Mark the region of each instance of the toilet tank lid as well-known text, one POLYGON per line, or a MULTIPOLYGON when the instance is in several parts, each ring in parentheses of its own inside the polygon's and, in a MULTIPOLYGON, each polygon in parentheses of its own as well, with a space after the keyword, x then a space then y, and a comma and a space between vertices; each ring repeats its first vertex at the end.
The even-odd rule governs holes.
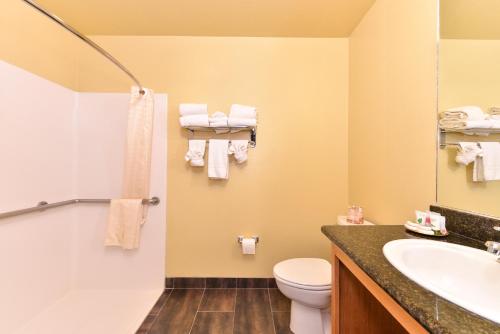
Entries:
POLYGON ((307 286, 324 286, 331 285, 331 266, 329 262, 323 259, 315 258, 296 258, 283 261, 275 265, 273 270, 275 277, 294 283, 307 286))

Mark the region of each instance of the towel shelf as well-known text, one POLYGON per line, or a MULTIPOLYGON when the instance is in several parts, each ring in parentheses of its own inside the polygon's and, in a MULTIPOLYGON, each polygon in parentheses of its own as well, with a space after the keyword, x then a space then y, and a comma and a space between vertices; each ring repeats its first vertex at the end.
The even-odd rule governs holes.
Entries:
MULTIPOLYGON (((84 203, 110 203, 112 199, 74 199, 58 202, 50 203, 43 201, 39 202, 36 207, 27 208, 23 209, 0 213, 0 219, 7 218, 34 212, 38 212, 43 211, 54 208, 73 204, 84 203)), ((142 199, 143 204, 156 206, 160 203, 160 199, 157 197, 153 197, 150 199, 142 199)))
POLYGON ((257 131, 256 127, 240 126, 235 126, 233 127, 185 127, 183 128, 189 131, 193 134, 196 132, 209 132, 226 131, 223 133, 221 132, 220 134, 225 134, 230 133, 228 134, 244 131, 249 131, 250 133, 249 146, 255 149, 257 140, 257 131))
MULTIPOLYGON (((458 147, 460 143, 456 142, 451 142, 447 141, 446 136, 449 133, 456 134, 461 135, 459 134, 465 135, 465 132, 475 133, 474 134, 490 135, 500 134, 500 129, 482 129, 484 128, 476 129, 473 128, 464 130, 459 130, 439 129, 439 146, 442 150, 449 146, 454 146, 458 147)), ((499 141, 500 139, 496 139, 490 140, 492 139, 484 136, 485 141, 499 141)), ((472 140, 474 141, 481 142, 481 140, 472 140)), ((463 140, 466 141, 468 140, 463 140)))

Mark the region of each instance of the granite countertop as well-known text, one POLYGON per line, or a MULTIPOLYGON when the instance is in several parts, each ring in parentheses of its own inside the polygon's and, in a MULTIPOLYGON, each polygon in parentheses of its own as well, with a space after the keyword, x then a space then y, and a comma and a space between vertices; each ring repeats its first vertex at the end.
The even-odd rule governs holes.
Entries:
POLYGON ((382 288, 424 327, 432 333, 495 334, 500 332, 500 325, 472 313, 456 305, 421 287, 402 274, 388 262, 383 254, 382 248, 387 242, 398 239, 412 239, 419 238, 436 240, 459 244, 484 250, 485 246, 481 242, 452 233, 448 236, 443 238, 429 238, 405 231, 404 226, 364 226, 360 227, 342 226, 324 226, 320 229, 327 237, 341 249, 382 288))

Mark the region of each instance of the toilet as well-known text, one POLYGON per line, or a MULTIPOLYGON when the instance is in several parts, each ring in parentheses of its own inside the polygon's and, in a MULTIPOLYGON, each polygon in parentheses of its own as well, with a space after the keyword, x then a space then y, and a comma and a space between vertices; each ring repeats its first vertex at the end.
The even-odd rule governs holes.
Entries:
POLYGON ((330 300, 331 292, 331 266, 329 262, 323 259, 313 258, 295 258, 280 262, 273 267, 273 274, 279 290, 292 301, 291 306, 291 312, 290 329, 295 334, 331 334, 331 328, 330 300))

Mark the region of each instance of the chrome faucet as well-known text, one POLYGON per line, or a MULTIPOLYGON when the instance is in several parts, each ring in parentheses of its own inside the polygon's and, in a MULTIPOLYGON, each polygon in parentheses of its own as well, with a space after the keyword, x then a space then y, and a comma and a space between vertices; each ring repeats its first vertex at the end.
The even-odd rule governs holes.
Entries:
MULTIPOLYGON (((488 252, 493 254, 497 256, 497 262, 499 262, 500 264, 500 242, 488 241, 485 244, 486 247, 488 252)), ((497 226, 493 228, 495 229, 493 230, 500 231, 500 226, 497 226)))

